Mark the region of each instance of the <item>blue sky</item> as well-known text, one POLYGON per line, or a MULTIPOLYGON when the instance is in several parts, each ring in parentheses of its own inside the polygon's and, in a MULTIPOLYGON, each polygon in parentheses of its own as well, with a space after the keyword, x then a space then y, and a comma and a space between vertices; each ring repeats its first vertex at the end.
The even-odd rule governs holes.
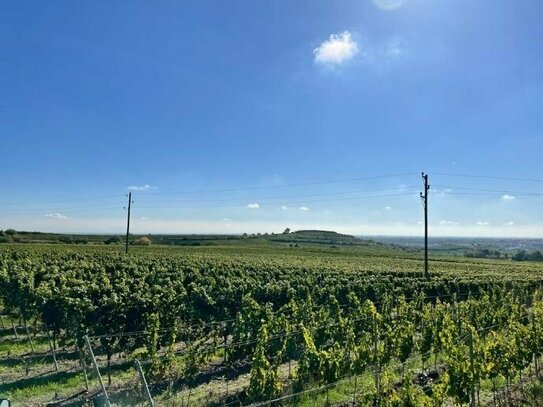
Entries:
POLYGON ((543 3, 537 0, 467 0, 247 1, 161 1, 77 2, 7 1, 0 3, 0 133, 2 149, 0 228, 90 232, 122 232, 124 221, 124 194, 134 186, 133 232, 269 232, 292 228, 323 228, 358 234, 420 234, 422 211, 418 196, 421 170, 430 173, 432 235, 513 236, 542 236, 543 170, 543 3), (438 174, 481 175, 529 180, 478 178, 438 174))

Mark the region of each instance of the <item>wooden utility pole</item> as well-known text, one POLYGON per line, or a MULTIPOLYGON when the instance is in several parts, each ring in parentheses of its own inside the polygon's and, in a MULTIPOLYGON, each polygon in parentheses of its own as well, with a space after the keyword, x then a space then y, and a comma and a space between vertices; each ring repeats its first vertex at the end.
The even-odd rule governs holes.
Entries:
POLYGON ((132 204, 131 196, 131 192, 129 192, 128 197, 127 216, 127 226, 125 247, 125 251, 128 255, 129 241, 129 236, 130 220, 131 202, 132 204))
POLYGON ((424 277, 429 279, 428 262, 428 195, 430 187, 428 183, 428 174, 422 173, 423 184, 424 189, 424 193, 420 192, 420 196, 422 200, 424 212, 424 277))

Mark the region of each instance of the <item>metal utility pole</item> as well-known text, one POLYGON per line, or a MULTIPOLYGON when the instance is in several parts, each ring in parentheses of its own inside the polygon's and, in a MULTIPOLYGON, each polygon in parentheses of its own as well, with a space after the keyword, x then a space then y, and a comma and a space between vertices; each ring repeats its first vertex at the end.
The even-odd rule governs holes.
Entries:
POLYGON ((127 209, 127 229, 126 234, 125 251, 128 255, 129 239, 130 217, 131 206, 131 203, 133 203, 133 201, 131 199, 131 192, 129 192, 128 197, 128 205, 126 209, 127 209))
POLYGON ((420 196, 422 200, 424 212, 424 277, 429 279, 428 264, 428 195, 430 187, 428 183, 428 174, 422 173, 423 185, 424 189, 424 193, 420 192, 420 196))

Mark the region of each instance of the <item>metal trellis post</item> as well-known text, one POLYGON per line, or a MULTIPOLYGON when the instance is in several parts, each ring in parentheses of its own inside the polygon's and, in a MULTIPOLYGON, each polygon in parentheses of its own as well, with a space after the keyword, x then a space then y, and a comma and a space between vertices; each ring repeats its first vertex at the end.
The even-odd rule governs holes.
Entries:
POLYGON ((111 406, 108 395, 99 370, 92 348, 90 341, 87 335, 85 335, 84 338, 85 341, 90 354, 95 371, 98 377, 99 383, 105 398, 106 405, 107 407, 111 407, 111 406))
POLYGON ((150 407, 154 407, 155 405, 148 386, 144 373, 142 369, 140 361, 137 358, 134 363, 139 375, 145 394, 146 397, 150 406, 150 407))

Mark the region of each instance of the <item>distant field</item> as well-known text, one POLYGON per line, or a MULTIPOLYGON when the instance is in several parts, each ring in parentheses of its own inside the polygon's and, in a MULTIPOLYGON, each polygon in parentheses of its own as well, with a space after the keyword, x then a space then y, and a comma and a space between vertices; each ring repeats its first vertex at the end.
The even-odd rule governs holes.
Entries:
POLYGON ((284 396, 283 405, 341 405, 354 399, 358 405, 369 405, 374 399, 386 403, 412 396, 421 405, 467 402, 476 393, 480 399, 503 398, 505 387, 513 394, 521 377, 530 377, 529 371, 539 368, 540 337, 543 332, 543 304, 538 293, 543 281, 543 263, 462 258, 440 254, 430 257, 430 280, 422 278, 422 260, 419 251, 403 250, 343 235, 311 231, 307 233, 236 239, 209 238, 213 245, 131 247, 127 257, 121 245, 0 244, 0 292, 3 320, 0 332, 0 393, 24 405, 42 405, 55 402, 64 405, 81 405, 101 394, 84 338, 87 334, 101 373, 113 401, 123 406, 145 403, 133 362, 140 359, 157 405, 247 405, 284 396), (424 371, 435 378, 412 381, 408 378, 424 371), (52 347, 56 352, 58 371, 54 367, 52 347), (88 372, 88 393, 82 366, 88 372), (505 351, 506 343, 518 344, 505 351))

